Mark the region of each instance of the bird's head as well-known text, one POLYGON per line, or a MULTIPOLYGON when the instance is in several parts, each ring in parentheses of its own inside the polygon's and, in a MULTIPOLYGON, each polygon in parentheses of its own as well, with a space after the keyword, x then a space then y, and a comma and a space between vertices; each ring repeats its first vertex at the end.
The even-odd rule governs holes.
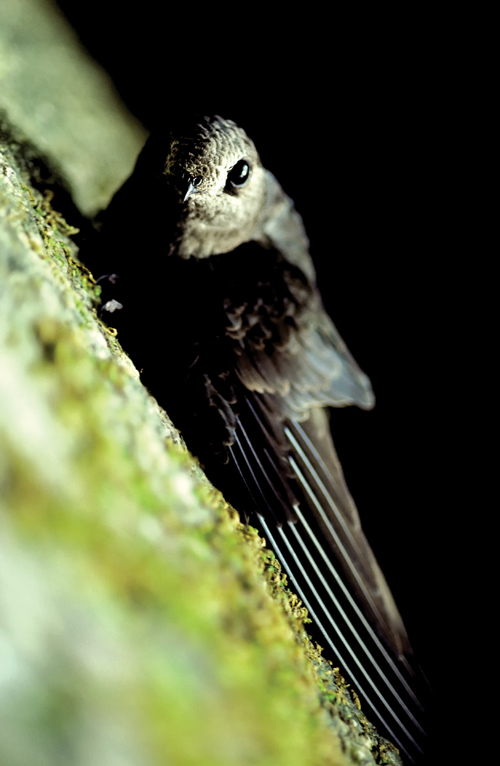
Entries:
MULTIPOLYGON (((186 119, 167 130, 153 133, 143 151, 136 170, 140 171, 142 165, 154 163, 156 175, 171 199, 173 194, 178 204, 175 208, 183 232, 178 242, 176 253, 182 257, 206 257, 213 254, 229 251, 252 238, 252 231, 265 203, 265 172, 254 144, 244 131, 232 121, 215 116, 186 119)), ((164 213, 171 215, 173 208, 169 207, 164 213)))

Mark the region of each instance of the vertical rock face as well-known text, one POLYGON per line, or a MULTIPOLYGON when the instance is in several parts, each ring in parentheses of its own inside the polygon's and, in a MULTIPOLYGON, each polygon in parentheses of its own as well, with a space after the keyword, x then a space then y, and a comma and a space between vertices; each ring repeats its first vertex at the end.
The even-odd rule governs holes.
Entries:
POLYGON ((2 635, 0 680, 5 699, 0 761, 11 764, 114 763, 124 750, 132 764, 179 763, 231 763, 344 764, 355 758, 375 764, 372 748, 386 747, 393 764, 399 762, 394 750, 378 737, 333 669, 316 654, 305 636, 301 603, 285 589, 278 561, 262 548, 262 540, 227 507, 183 452, 177 432, 140 383, 136 371, 94 312, 92 282, 75 259, 70 227, 30 182, 35 151, 8 135, 3 124, 0 147, 0 624, 2 635), (26 715, 30 721, 30 738, 25 737, 26 715), (341 755, 340 740, 348 755, 341 755))
POLYGON ((338 676, 307 642, 302 605, 286 588, 279 564, 263 547, 262 541, 216 494, 182 448, 179 435, 139 381, 138 374, 113 335, 96 317, 92 277, 78 264, 71 216, 66 223, 57 204, 66 193, 50 166, 57 165, 77 207, 87 213, 101 207, 130 170, 143 136, 126 120, 103 74, 90 63, 48 3, 11 0, 3 3, 0 30, 0 104, 20 130, 1 123, 0 144, 0 697, 1 701, 0 762, 14 766, 121 764, 285 764, 290 765, 364 763, 401 763, 394 749, 377 735, 338 676))

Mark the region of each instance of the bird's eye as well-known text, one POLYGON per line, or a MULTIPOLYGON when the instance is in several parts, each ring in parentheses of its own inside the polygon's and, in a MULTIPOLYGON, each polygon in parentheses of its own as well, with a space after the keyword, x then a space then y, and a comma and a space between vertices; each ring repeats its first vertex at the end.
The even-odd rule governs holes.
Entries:
POLYGON ((228 175, 228 181, 230 186, 238 188, 244 186, 247 182, 249 178, 251 169, 248 161, 242 159, 238 161, 230 171, 228 175))
POLYGON ((200 186, 203 180, 202 176, 197 176, 192 179, 192 184, 195 188, 200 186))

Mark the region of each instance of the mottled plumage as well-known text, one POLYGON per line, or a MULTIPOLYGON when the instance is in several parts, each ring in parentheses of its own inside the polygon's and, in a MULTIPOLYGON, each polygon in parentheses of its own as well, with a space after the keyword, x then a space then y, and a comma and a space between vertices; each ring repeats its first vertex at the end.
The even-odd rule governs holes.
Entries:
POLYGON ((365 537, 331 440, 327 408, 353 404, 368 409, 374 401, 369 381, 350 354, 322 305, 302 220, 274 176, 262 166, 253 142, 232 121, 206 116, 155 132, 146 144, 135 169, 102 218, 100 253, 104 267, 121 275, 116 294, 122 304, 120 336, 151 392, 162 403, 213 481, 239 511, 257 514, 264 534, 276 550, 316 623, 327 653, 359 692, 365 712, 412 759, 418 760, 423 736, 411 648, 399 612, 365 537))

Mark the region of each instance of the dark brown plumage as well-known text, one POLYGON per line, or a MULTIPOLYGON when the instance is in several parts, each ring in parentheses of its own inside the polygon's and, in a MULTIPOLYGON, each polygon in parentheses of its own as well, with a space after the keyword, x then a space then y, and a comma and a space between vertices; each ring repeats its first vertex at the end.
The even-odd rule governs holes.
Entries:
POLYGON ((240 512, 257 514, 266 537, 278 553, 314 619, 327 652, 360 695, 367 714, 416 763, 424 737, 411 648, 401 617, 361 528, 358 512, 347 489, 331 438, 326 408, 354 404, 369 410, 374 401, 368 377, 357 366, 323 307, 301 217, 272 174, 263 168, 253 143, 238 126, 217 116, 186 121, 152 135, 139 158, 134 173, 117 194, 102 219, 101 266, 121 275, 114 295, 124 307, 119 316, 120 337, 153 395, 162 403, 214 483, 240 512))

